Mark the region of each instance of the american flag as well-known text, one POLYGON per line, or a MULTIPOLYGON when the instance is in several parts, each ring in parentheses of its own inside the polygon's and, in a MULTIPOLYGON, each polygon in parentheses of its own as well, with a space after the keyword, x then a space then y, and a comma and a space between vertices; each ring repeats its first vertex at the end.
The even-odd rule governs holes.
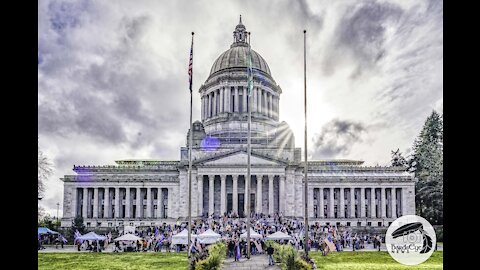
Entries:
POLYGON ((192 31, 192 39, 190 55, 189 67, 188 71, 189 77, 189 87, 191 93, 192 91, 192 84, 193 66, 193 37, 194 33, 192 31))

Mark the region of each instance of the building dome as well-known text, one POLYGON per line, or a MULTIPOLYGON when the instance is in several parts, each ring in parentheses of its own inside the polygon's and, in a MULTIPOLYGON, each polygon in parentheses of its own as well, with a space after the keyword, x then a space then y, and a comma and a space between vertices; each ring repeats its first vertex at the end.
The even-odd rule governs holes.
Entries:
MULTIPOLYGON (((240 15, 240 22, 236 27, 233 33, 234 41, 230 49, 222 53, 217 59, 214 63, 211 69, 210 74, 211 75, 219 71, 228 69, 233 68, 245 68, 246 70, 248 64, 247 59, 249 48, 249 44, 247 38, 248 32, 243 24, 240 15)), ((270 70, 265 60, 256 52, 252 49, 251 51, 252 55, 252 68, 266 73, 271 76, 270 70)))
MULTIPOLYGON (((244 43, 234 43, 231 48, 220 55, 214 63, 211 69, 210 74, 211 75, 219 71, 231 68, 247 68, 247 64, 248 44, 244 43)), ((271 76, 270 70, 266 62, 263 57, 252 49, 251 51, 252 55, 252 66, 253 68, 264 72, 271 76)))

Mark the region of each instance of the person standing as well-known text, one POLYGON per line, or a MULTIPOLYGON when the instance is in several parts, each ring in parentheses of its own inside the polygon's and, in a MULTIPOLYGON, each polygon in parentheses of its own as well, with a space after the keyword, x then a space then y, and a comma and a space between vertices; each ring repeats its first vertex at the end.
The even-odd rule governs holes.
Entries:
POLYGON ((268 259, 269 261, 269 265, 274 265, 273 255, 274 251, 274 248, 270 245, 269 245, 266 250, 267 252, 268 259))
POLYGON ((239 260, 241 256, 240 248, 240 244, 238 240, 237 240, 235 244, 235 261, 239 261, 239 260))

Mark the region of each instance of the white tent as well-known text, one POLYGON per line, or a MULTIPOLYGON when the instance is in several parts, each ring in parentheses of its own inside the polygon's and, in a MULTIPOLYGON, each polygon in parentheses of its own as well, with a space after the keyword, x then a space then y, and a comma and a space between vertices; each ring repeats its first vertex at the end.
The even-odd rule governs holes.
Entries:
MULTIPOLYGON (((178 244, 182 244, 186 245, 188 241, 188 231, 189 230, 185 229, 183 231, 177 234, 172 236, 172 244, 174 245, 178 244)), ((192 242, 194 238, 198 236, 192 233, 191 236, 191 238, 192 242)))
POLYGON ((78 237, 77 240, 105 240, 106 238, 105 236, 97 235, 97 234, 93 232, 90 232, 86 234, 78 237))
POLYGON ((99 250, 99 240, 104 240, 108 238, 105 236, 97 235, 97 234, 93 232, 90 232, 86 234, 78 237, 77 236, 76 240, 85 240, 96 241, 96 248, 98 252, 99 250))
MULTIPOLYGON (((261 239, 262 237, 263 236, 253 230, 254 229, 250 228, 250 238, 253 239, 261 239)), ((241 233, 240 238, 247 238, 247 232, 246 232, 242 234, 241 233)))
POLYGON ((292 237, 287 234, 284 233, 280 231, 278 231, 266 237, 267 240, 290 240, 292 237))
POLYGON ((125 234, 113 240, 116 241, 135 241, 143 239, 139 237, 132 234, 125 234))
POLYGON ((213 230, 209 229, 208 230, 201 234, 197 236, 198 241, 203 244, 209 244, 214 243, 220 240, 221 237, 220 234, 214 232, 213 230))

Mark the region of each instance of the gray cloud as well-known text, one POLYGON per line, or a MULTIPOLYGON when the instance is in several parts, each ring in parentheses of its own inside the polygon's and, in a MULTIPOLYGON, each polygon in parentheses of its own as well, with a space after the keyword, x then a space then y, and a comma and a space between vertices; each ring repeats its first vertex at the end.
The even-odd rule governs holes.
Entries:
POLYGON ((320 134, 316 134, 313 139, 313 147, 312 156, 315 158, 335 158, 339 155, 345 155, 349 154, 351 148, 354 144, 362 141, 362 136, 367 132, 367 128, 363 123, 347 120, 333 119, 324 126, 320 132, 320 134))
MULTIPOLYGON (((195 31, 194 68, 194 88, 198 89, 208 76, 213 61, 231 45, 233 31, 240 13, 248 30, 252 32, 252 46, 268 62, 274 78, 283 90, 280 111, 281 121, 286 121, 293 129, 297 146, 303 146, 303 124, 298 121, 303 115, 302 105, 303 73, 303 29, 307 29, 307 79, 309 94, 316 103, 308 108, 315 121, 308 128, 320 132, 314 136, 315 146, 311 148, 315 158, 359 158, 371 163, 388 161, 391 148, 407 149, 433 108, 443 108, 443 1, 421 1, 411 2, 390 0, 376 1, 266 1, 244 0, 213 3, 207 0, 191 1, 103 1, 47 0, 39 2, 38 38, 38 128, 40 145, 55 163, 55 174, 47 184, 46 198, 42 204, 50 211, 56 210, 55 202, 62 201, 63 184, 57 178, 70 173, 73 164, 97 165, 112 164, 114 160, 128 158, 179 159, 179 147, 184 146, 188 128, 189 104, 187 68, 191 31, 195 31)), ((200 119, 200 104, 198 93, 193 91, 193 120, 200 119)))
POLYGON ((399 6, 388 2, 366 1, 362 1, 348 6, 337 24, 335 32, 336 33, 331 50, 326 56, 322 65, 325 75, 331 75, 342 61, 338 61, 339 58, 345 58, 345 53, 352 55, 345 64, 349 65, 356 65, 351 78, 354 79, 360 76, 365 69, 373 68, 376 63, 383 58, 388 51, 385 45, 385 33, 387 27, 395 27, 405 12, 399 6))

